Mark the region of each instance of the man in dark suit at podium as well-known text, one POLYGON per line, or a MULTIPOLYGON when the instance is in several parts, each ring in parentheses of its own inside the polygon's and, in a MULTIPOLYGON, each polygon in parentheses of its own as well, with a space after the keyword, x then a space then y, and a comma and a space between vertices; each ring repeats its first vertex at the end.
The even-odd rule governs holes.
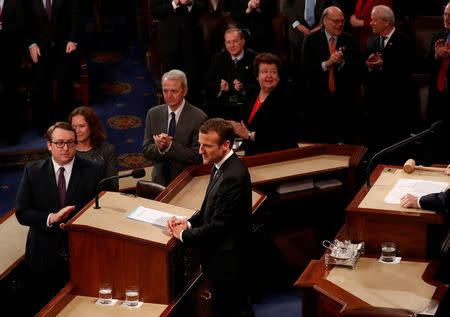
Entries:
POLYGON ((20 224, 29 226, 27 238, 25 260, 29 273, 29 280, 30 284, 26 286, 28 293, 26 298, 33 302, 25 304, 35 315, 69 280, 69 273, 67 234, 63 229, 64 223, 77 213, 96 195, 97 185, 103 177, 103 164, 76 157, 76 134, 68 122, 58 122, 49 128, 46 134, 48 149, 51 153, 51 158, 29 164, 25 168, 16 199, 16 216, 20 224))
POLYGON ((201 210, 187 221, 178 221, 172 217, 168 222, 168 230, 175 237, 183 242, 186 246, 198 248, 200 252, 200 260, 203 272, 212 285, 214 304, 214 310, 221 316, 252 316, 251 305, 247 303, 250 269, 250 239, 252 233, 251 218, 252 200, 250 176, 246 167, 231 148, 234 140, 234 129, 226 120, 216 118, 206 121, 200 128, 199 138, 200 148, 204 164, 213 164, 213 168, 201 210))

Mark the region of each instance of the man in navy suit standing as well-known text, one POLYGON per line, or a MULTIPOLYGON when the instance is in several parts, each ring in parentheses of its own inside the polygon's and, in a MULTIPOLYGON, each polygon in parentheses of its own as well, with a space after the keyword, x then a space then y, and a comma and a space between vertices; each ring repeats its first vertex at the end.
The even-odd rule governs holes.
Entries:
POLYGON ((220 118, 207 120, 200 128, 199 137, 200 147, 199 151, 203 159, 203 164, 213 164, 211 176, 202 205, 201 210, 188 220, 178 221, 173 217, 168 222, 168 231, 188 247, 198 248, 200 252, 200 261, 203 272, 212 285, 213 307, 218 316, 252 316, 252 310, 248 302, 248 292, 250 269, 250 244, 252 231, 251 220, 252 199, 250 175, 246 167, 231 148, 234 140, 234 130, 230 123, 220 118))
POLYGON ((26 245, 25 262, 30 273, 27 291, 31 292, 29 299, 33 299, 31 310, 36 314, 69 280, 69 272, 67 234, 64 230, 64 224, 95 197, 98 184, 103 177, 103 164, 76 157, 76 134, 68 122, 58 122, 49 128, 46 134, 47 138, 47 147, 51 154, 50 158, 26 165, 16 198, 16 216, 20 224, 29 226, 26 245))

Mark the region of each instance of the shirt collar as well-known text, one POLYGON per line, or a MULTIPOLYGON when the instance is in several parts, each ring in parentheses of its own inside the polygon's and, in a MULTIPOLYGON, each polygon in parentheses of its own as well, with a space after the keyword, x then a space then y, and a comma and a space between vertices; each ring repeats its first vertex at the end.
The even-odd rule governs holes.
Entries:
POLYGON ((243 59, 244 55, 244 50, 242 50, 241 54, 239 56, 235 57, 234 57, 230 55, 233 61, 236 59, 239 61, 243 59))
MULTIPOLYGON (((325 28, 324 29, 327 40, 327 43, 329 43, 332 36, 327 32, 325 28)), ((337 43, 338 36, 333 36, 335 44, 337 43)))
POLYGON ((229 152, 221 161, 217 162, 219 163, 214 163, 215 166, 218 171, 222 165, 234 152, 231 148, 229 152))
POLYGON ((64 167, 65 171, 70 175, 73 168, 74 161, 75 159, 75 155, 74 157, 70 162, 63 166, 61 166, 52 158, 53 165, 55 174, 56 176, 57 172, 59 172, 60 167, 64 167))
MULTIPOLYGON (((174 111, 175 115, 175 121, 178 122, 178 120, 183 109, 185 105, 185 99, 183 99, 183 100, 180 107, 178 107, 178 109, 174 111)), ((171 113, 172 111, 170 107, 168 106, 168 113, 169 121, 171 118, 171 113)))
POLYGON ((388 42, 395 31, 395 27, 394 26, 390 33, 386 35, 385 45, 387 42, 388 42))

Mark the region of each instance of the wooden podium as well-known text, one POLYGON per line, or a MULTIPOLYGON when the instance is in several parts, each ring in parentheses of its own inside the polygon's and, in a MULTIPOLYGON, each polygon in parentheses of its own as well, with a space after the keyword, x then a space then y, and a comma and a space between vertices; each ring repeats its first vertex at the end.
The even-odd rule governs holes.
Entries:
POLYGON ((427 227, 432 224, 444 224, 444 216, 433 211, 418 209, 404 208, 399 205, 385 203, 384 199, 399 179, 416 179, 445 182, 450 182, 450 177, 436 172, 416 171, 411 174, 405 173, 401 167, 396 166, 378 165, 371 176, 372 187, 368 188, 364 185, 347 208, 345 230, 342 235, 353 242, 365 242, 367 252, 379 254, 381 243, 385 241, 393 241, 397 243, 400 256, 425 258, 427 254, 427 227))

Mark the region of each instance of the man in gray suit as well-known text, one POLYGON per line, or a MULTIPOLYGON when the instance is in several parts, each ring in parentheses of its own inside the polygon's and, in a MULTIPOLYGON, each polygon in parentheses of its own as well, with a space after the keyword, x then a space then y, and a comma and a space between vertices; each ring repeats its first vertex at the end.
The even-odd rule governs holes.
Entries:
POLYGON ((147 113, 145 134, 143 145, 143 153, 145 157, 153 161, 154 165, 152 172, 152 181, 159 184, 166 186, 171 182, 185 169, 191 165, 203 163, 201 156, 198 152, 199 147, 198 138, 198 130, 201 124, 207 119, 207 115, 201 110, 193 106, 184 99, 188 90, 186 74, 179 70, 171 70, 163 75, 161 80, 164 99, 166 103, 152 108, 147 113))

